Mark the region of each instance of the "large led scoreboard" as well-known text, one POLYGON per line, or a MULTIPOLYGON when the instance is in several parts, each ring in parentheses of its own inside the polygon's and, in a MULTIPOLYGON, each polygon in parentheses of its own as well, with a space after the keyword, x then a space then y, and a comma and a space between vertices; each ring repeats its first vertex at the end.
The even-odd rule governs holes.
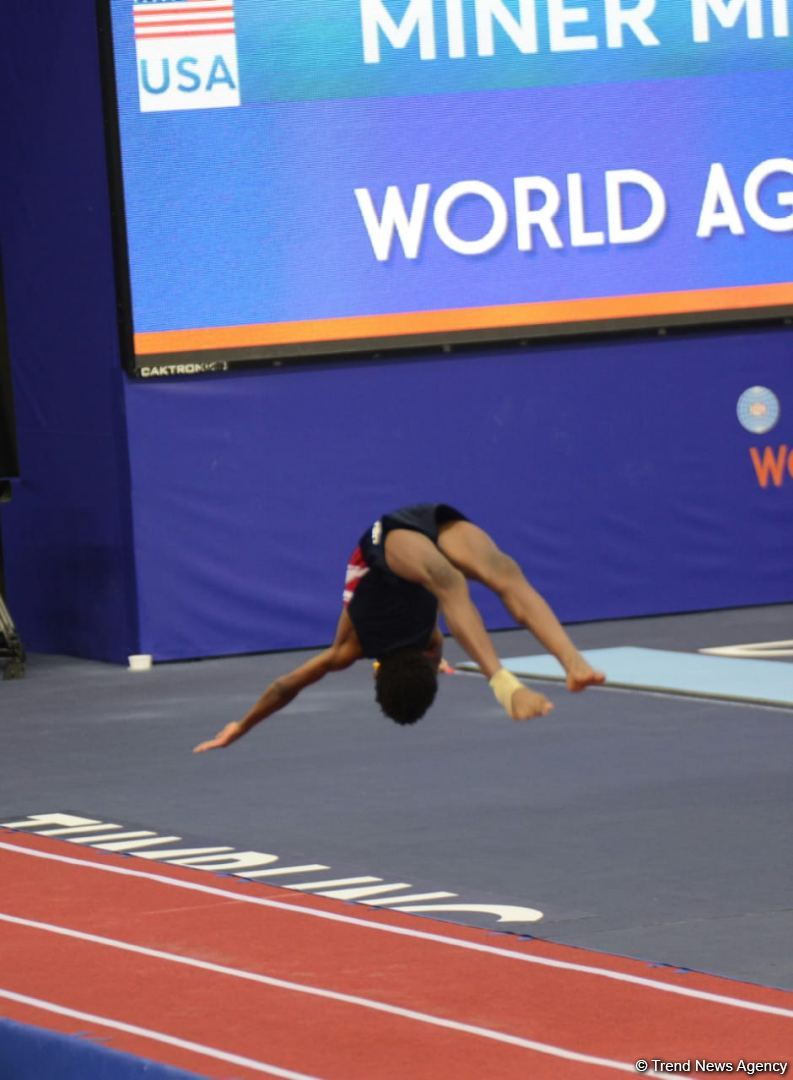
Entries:
POLYGON ((141 374, 218 369, 235 362, 441 343, 793 315, 793 0, 99 0, 109 57, 107 85, 115 143, 119 250, 131 364, 141 374))

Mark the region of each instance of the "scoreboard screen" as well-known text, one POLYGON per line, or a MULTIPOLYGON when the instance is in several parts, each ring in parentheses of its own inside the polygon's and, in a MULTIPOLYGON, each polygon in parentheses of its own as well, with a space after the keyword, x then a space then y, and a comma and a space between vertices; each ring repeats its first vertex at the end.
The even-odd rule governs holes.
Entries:
POLYGON ((222 369, 232 362, 420 345, 793 315, 793 0, 102 0, 118 183, 117 210, 132 367, 142 375, 222 369))

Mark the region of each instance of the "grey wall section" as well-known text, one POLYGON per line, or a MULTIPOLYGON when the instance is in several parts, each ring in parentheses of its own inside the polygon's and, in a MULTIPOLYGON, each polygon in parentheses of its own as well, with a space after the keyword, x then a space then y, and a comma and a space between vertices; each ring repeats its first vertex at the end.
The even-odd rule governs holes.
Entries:
POLYGON ((8 600, 27 648, 116 660, 136 651, 137 635, 122 372, 119 353, 95 10, 92 0, 3 0, 0 40, 0 158, 2 162, 0 218, 21 474, 13 499, 1 512, 8 600))

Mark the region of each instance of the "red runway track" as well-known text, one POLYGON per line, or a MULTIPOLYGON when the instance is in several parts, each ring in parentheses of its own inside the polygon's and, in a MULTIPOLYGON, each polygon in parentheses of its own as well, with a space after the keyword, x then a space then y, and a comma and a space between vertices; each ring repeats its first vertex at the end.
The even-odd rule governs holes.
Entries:
POLYGON ((0 830, 0 1016, 61 1031, 99 1036, 110 1046, 212 1077, 315 1077, 324 1080, 513 1080, 564 1080, 634 1071, 636 1059, 787 1062, 793 1046, 793 994, 560 946, 443 924, 401 913, 378 911, 210 874, 74 848, 66 843, 0 830))

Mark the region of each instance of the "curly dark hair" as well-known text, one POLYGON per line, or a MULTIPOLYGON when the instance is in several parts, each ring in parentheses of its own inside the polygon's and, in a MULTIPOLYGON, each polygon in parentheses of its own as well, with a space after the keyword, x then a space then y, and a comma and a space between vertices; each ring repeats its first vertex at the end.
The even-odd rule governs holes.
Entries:
POLYGON ((408 648, 399 650, 382 658, 375 677, 376 699, 384 714, 400 725, 412 724, 422 717, 433 702, 437 691, 437 670, 435 665, 420 649, 408 648))

